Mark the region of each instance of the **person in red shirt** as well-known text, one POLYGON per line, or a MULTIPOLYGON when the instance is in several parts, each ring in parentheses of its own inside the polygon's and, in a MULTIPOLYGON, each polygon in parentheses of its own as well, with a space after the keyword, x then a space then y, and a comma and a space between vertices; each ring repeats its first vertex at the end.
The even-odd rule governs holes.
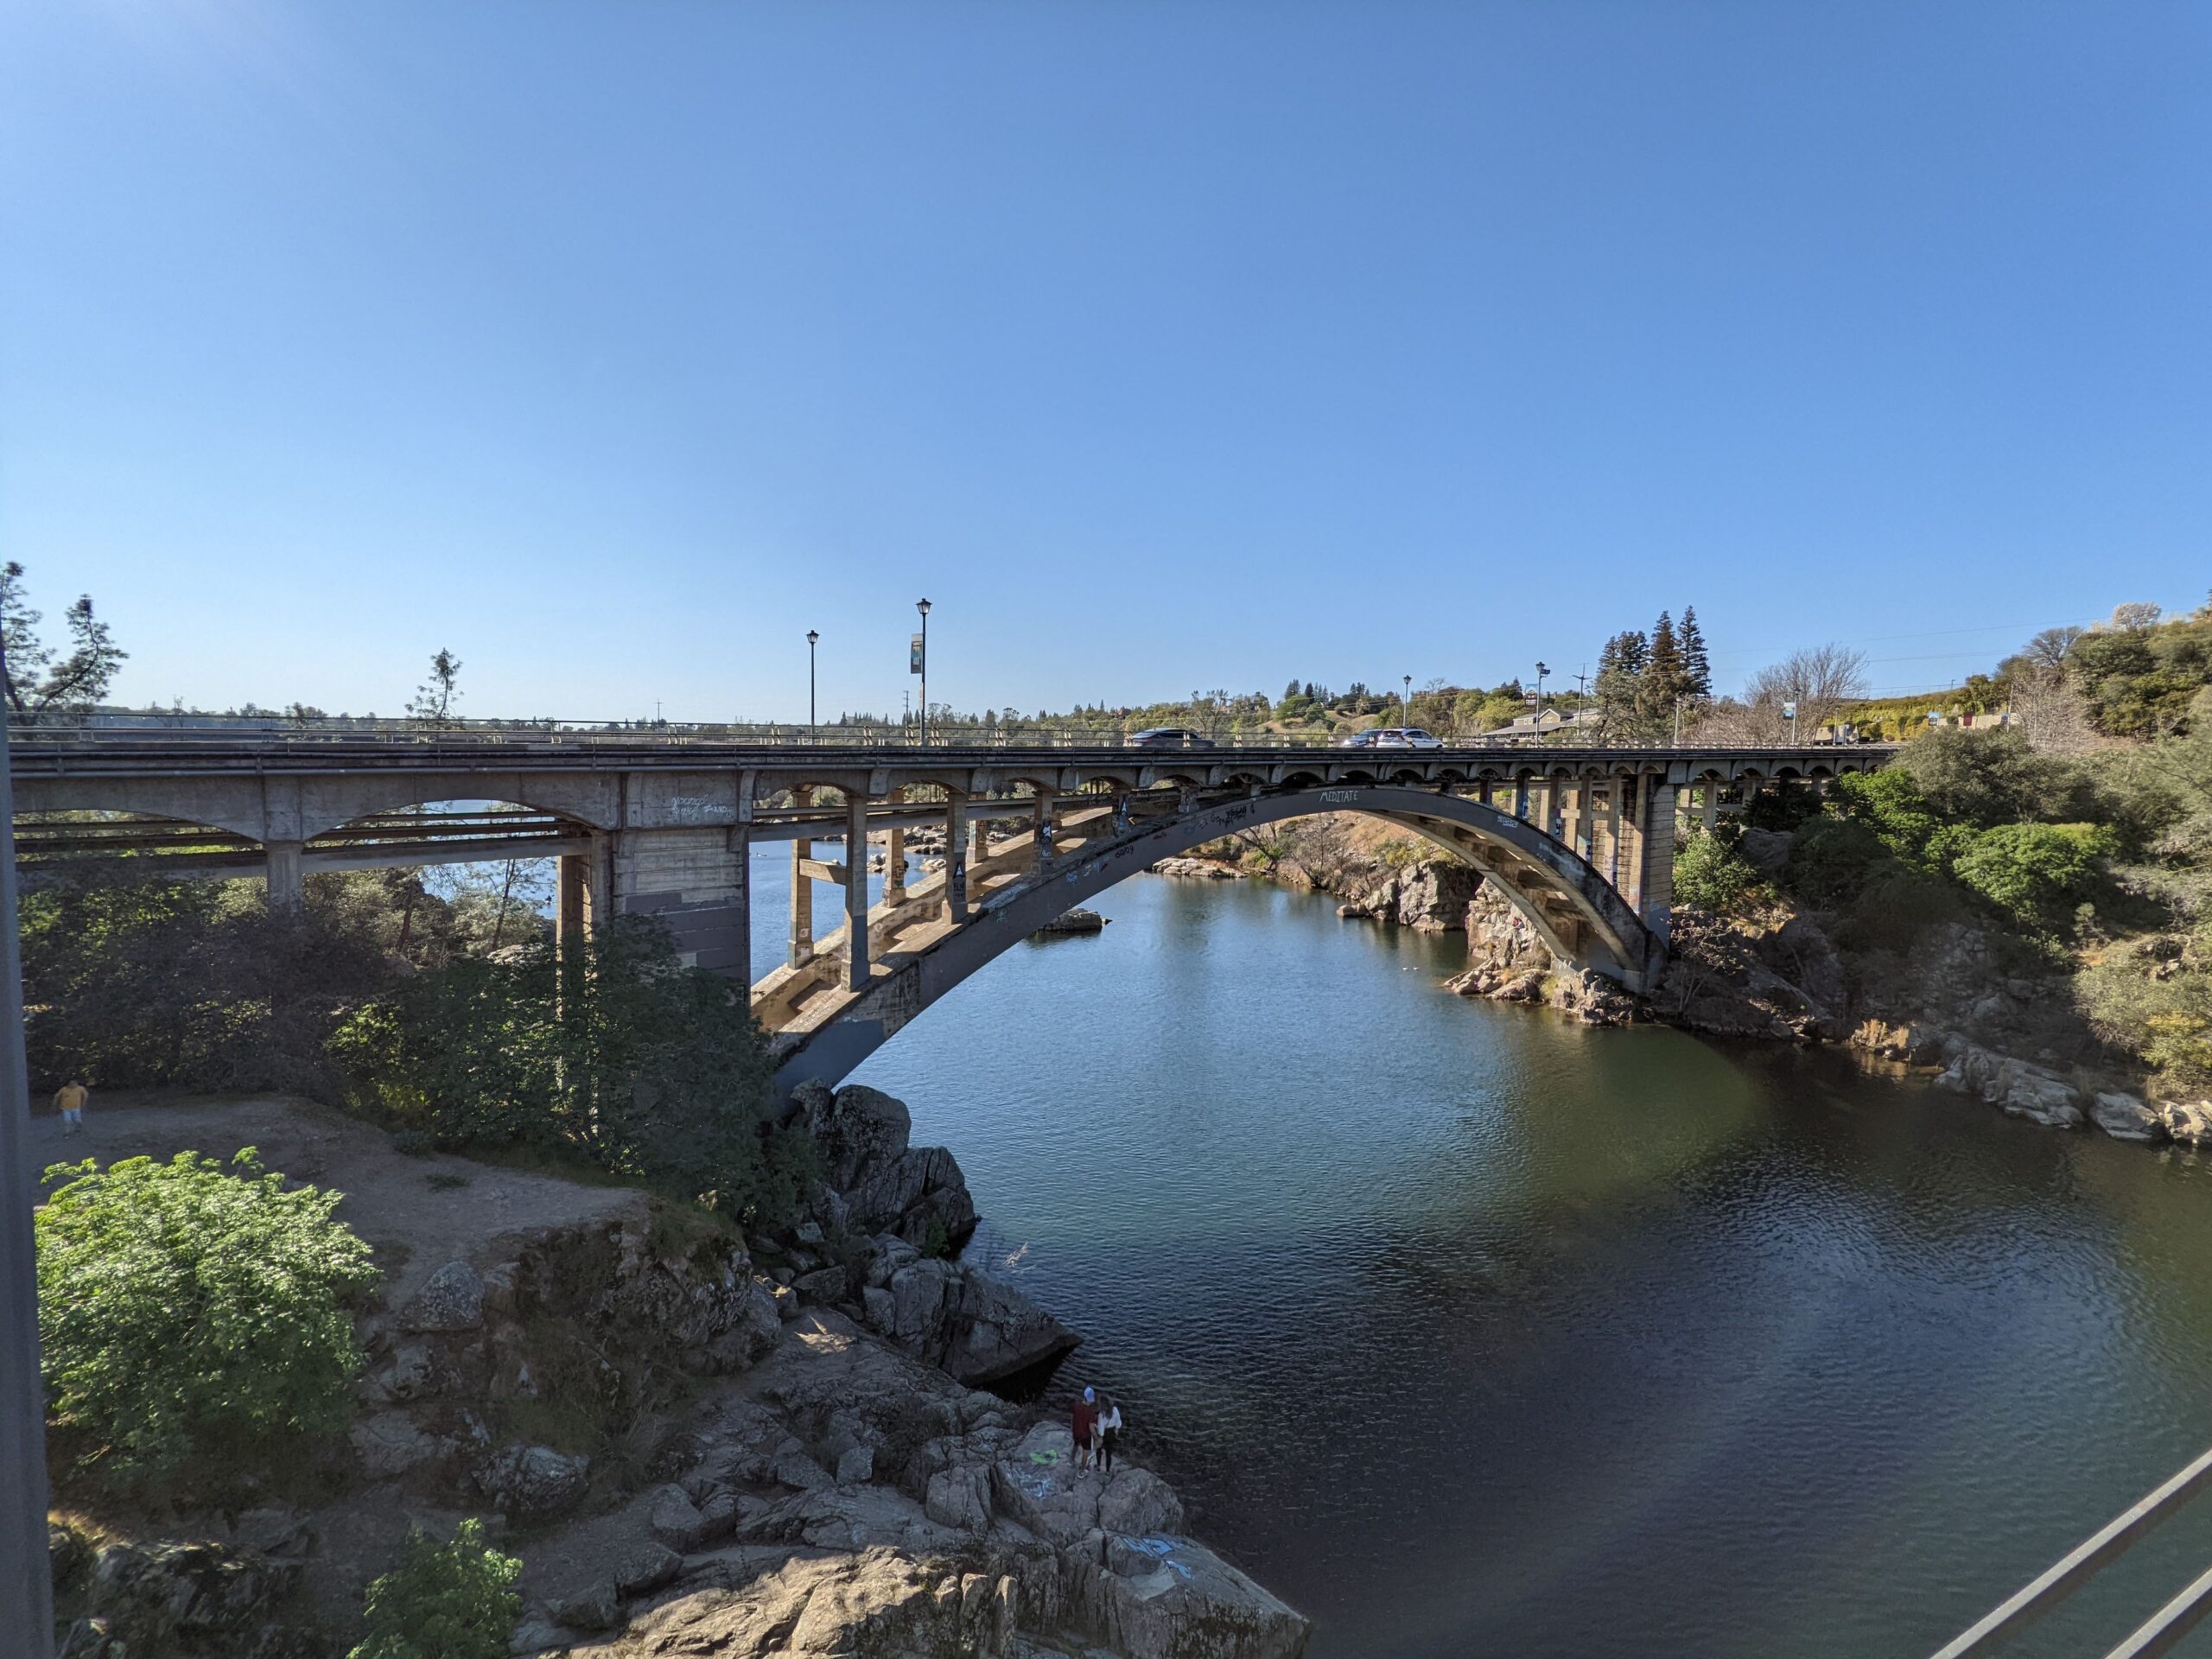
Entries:
POLYGON ((1090 1466, 1091 1451, 1098 1415, 1095 1390, 1086 1386, 1074 1405, 1072 1415, 1075 1465, 1078 1471, 1085 1471, 1090 1466))

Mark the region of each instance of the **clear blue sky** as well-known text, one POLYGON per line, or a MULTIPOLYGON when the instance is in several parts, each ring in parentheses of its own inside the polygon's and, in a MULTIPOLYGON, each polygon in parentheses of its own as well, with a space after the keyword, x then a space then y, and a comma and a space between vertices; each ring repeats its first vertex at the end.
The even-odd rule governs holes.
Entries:
POLYGON ((820 629, 825 707, 897 707, 915 597, 933 600, 931 693, 964 707, 1133 699, 1313 679, 1497 681, 1541 658, 1571 672, 1614 630, 1694 601, 1728 681, 1796 644, 1864 642, 1880 686, 1919 687, 1990 661, 2036 626, 2098 616, 2122 600, 2200 603, 2212 564, 2212 10, 2200 4, 1451 3, 782 4, 632 0, 289 5, 234 0, 3 0, 0 29, 0 541, 50 613, 89 589, 132 652, 122 695, 397 711, 435 647, 459 653, 471 712, 787 717, 804 712, 806 629, 820 629))

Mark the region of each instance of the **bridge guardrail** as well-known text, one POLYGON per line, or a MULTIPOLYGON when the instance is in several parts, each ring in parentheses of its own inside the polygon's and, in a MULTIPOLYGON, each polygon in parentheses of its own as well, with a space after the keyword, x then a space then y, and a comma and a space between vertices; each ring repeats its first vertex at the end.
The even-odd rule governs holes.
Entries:
MULTIPOLYGON (((1167 755, 1247 751, 1332 750, 1343 747, 1339 734, 1329 733, 1230 731, 1208 734, 1206 748, 1128 747, 1122 730, 1049 724, 933 727, 925 739, 912 727, 872 725, 802 726, 770 723, 486 721, 445 724, 334 717, 301 721, 281 718, 149 715, 66 721, 10 719, 10 744, 29 753, 146 747, 181 753, 197 747, 237 750, 242 742, 285 751, 353 747, 468 747, 544 751, 604 748, 908 749, 931 753, 977 749, 1127 749, 1130 754, 1167 755)), ((1609 746, 1557 741, 1557 734, 1456 734, 1443 745, 1451 752, 1532 749, 1583 750, 1609 746)), ((1862 746, 1800 742, 1741 745, 1688 744, 1612 747, 1704 753, 1796 751, 1862 746)), ((1434 752, 1386 745, 1370 753, 1411 756, 1434 752)))

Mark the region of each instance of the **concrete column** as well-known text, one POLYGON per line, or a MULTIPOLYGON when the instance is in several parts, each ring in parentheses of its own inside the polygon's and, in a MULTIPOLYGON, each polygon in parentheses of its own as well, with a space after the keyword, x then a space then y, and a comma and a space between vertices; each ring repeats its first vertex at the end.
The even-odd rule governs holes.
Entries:
POLYGON ((965 800, 952 795, 948 800, 944 833, 944 917, 954 924, 965 920, 968 914, 967 895, 968 831, 965 800))
MULTIPOLYGON (((791 842, 790 907, 787 960, 791 968, 802 967, 814 957, 811 882, 804 872, 803 862, 814 857, 811 839, 801 839, 791 842)), ((811 786, 801 785, 794 790, 794 804, 800 806, 811 805, 814 798, 811 786)))
POLYGON ((1485 779, 1477 781, 1475 798, 1478 803, 1488 806, 1491 804, 1491 785, 1490 779, 1485 779))
POLYGON ((1713 833, 1716 826, 1718 785, 1713 779, 1707 777, 1700 791, 1702 800, 1702 827, 1707 834, 1713 833))
POLYGON ((866 988, 869 979, 868 851, 865 798, 856 791, 847 792, 847 836, 846 840, 847 988, 856 991, 866 988))
POLYGON ((1673 860, 1679 808, 1677 786, 1656 781, 1644 791, 1647 798, 1638 906, 1646 925, 1662 941, 1670 938, 1673 860))
POLYGON ((590 861, 588 855, 564 855, 556 862, 556 944, 564 949, 582 936, 586 925, 586 902, 590 861))
POLYGON ((1050 860, 1054 825, 1052 817, 1055 798, 1052 791, 1038 790, 1033 797, 1032 866, 1033 870, 1041 873, 1050 860))
POLYGON ((1514 782, 1513 817, 1524 822, 1529 817, 1529 781, 1525 775, 1516 776, 1514 782))
POLYGON ((1645 779, 1639 777, 1623 780, 1621 786, 1620 828, 1621 843, 1617 855, 1618 871, 1613 880, 1632 906, 1639 906, 1643 865, 1644 814, 1649 791, 1645 779))
POLYGON ((1567 786, 1564 822, 1566 845, 1580 855, 1585 851, 1583 842, 1586 829, 1588 785, 1586 779, 1576 779, 1567 786))
POLYGON ((728 840, 734 867, 734 890, 729 903, 730 919, 728 925, 734 937, 729 948, 734 958, 722 971, 748 985, 752 980, 750 891, 750 832, 748 824, 741 822, 730 829, 728 840))
POLYGON ((267 859, 267 907, 272 916, 298 917, 303 907, 303 881, 302 862, 303 843, 299 841, 271 841, 264 843, 267 859))
POLYGON ((886 848, 887 868, 886 871, 885 899, 887 903, 896 903, 904 899, 906 887, 906 856, 903 829, 895 825, 887 830, 886 848))

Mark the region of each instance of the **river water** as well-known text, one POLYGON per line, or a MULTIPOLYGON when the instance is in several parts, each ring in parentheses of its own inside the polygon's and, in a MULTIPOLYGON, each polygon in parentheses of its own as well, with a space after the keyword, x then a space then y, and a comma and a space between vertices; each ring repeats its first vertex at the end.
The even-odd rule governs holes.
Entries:
MULTIPOLYGON (((954 1147, 986 1220, 972 1247, 1087 1336, 1058 1382, 1096 1383, 1122 1402, 1133 1451, 1179 1483, 1198 1533, 1316 1619, 1313 1659, 1579 1659, 1657 1655, 1919 1659, 2212 1441, 2212 1169, 2188 1156, 2041 1129, 1915 1084, 1866 1077, 1835 1057, 1716 1046, 1667 1029, 1585 1030, 1543 1012, 1465 1001, 1440 988, 1464 944, 1335 918, 1332 901, 1262 885, 1141 878, 1105 894, 1106 933, 1020 946, 906 1029, 855 1076, 909 1102, 918 1139, 954 1147)), ((2100 1655, 2212 1560, 2209 1502, 2009 1649, 2024 1656, 2100 1655)), ((768 856, 756 870, 765 919, 786 865, 768 856)))

